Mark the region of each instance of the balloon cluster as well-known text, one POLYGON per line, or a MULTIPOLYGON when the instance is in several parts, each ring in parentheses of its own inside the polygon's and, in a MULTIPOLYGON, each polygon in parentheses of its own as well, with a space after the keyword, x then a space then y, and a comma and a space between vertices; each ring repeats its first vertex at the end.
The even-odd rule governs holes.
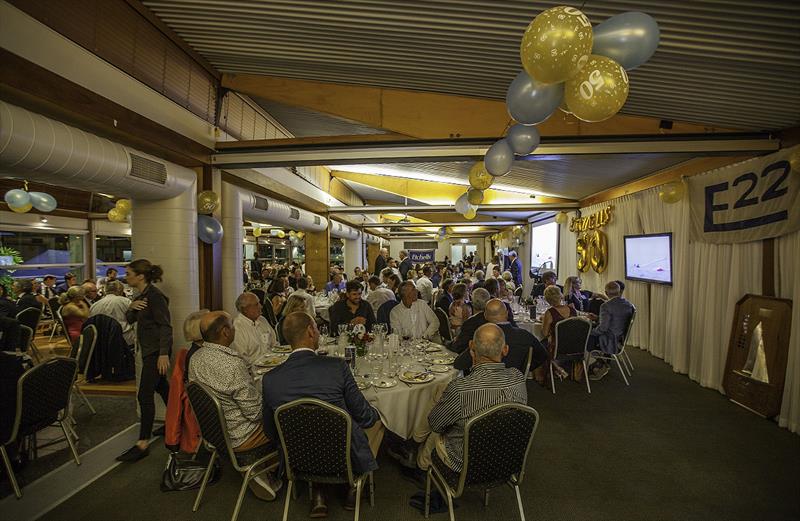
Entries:
POLYGON ((132 210, 132 204, 130 199, 119 199, 116 203, 114 208, 113 208, 107 212, 108 219, 112 222, 119 223, 127 222, 132 210))
POLYGON ((286 234, 284 230, 275 229, 271 229, 270 231, 270 235, 274 237, 283 238, 287 235, 286 234))
POLYGON ((25 181, 25 189, 13 189, 6 192, 4 199, 11 210, 17 213, 25 213, 34 208, 42 212, 51 212, 57 207, 57 203, 54 197, 49 194, 42 192, 28 192, 27 183, 25 181))
POLYGON ((566 224, 568 221, 568 215, 566 212, 562 211, 558 213, 557 213, 554 219, 557 224, 566 224))
POLYGON ((221 223, 214 217, 211 214, 219 208, 220 198, 216 192, 210 191, 202 191, 197 195, 198 221, 198 238, 203 242, 207 244, 214 244, 223 238, 223 229, 221 223))

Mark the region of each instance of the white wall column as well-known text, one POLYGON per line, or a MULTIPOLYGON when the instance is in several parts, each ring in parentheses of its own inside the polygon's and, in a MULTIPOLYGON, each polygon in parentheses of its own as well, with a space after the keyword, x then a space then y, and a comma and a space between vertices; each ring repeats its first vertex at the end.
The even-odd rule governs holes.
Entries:
POLYGON ((222 280, 218 282, 222 287, 222 308, 233 316, 236 312, 235 301, 244 289, 242 272, 243 266, 243 215, 240 188, 222 181, 221 194, 221 221, 224 232, 222 240, 222 280))
POLYGON ((364 250, 363 235, 360 234, 356 239, 344 239, 344 268, 349 280, 353 278, 354 270, 355 267, 365 268, 366 264, 364 257, 364 250))

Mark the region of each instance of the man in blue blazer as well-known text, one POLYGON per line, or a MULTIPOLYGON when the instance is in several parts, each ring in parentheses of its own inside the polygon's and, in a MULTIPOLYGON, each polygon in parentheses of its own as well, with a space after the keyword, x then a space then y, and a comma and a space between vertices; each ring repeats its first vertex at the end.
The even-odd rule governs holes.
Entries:
MULTIPOLYGON (((304 312, 293 312, 283 319, 283 335, 292 347, 292 352, 285 362, 264 375, 262 382, 263 390, 263 418, 265 431, 271 439, 278 439, 277 429, 274 420, 274 411, 283 404, 302 398, 316 398, 327 402, 348 412, 352 418, 351 445, 351 458, 354 474, 359 475, 379 468, 374 458, 383 434, 377 410, 372 407, 358 388, 351 372, 344 360, 336 357, 316 356, 320 335, 314 319, 304 312), (363 430, 369 428, 369 437, 363 430)), ((311 517, 322 517, 328 513, 322 486, 314 487, 315 493, 312 503, 311 517)), ((355 509, 355 489, 349 491, 345 508, 355 509)))
MULTIPOLYGON (((634 305, 622 296, 622 290, 618 281, 612 281, 606 284, 605 289, 608 300, 601 305, 598 325, 592 329, 589 341, 591 350, 598 350, 608 354, 617 354, 621 348, 620 343, 626 332, 635 309, 634 305)), ((591 366, 590 379, 599 380, 609 372, 609 363, 604 360, 600 360, 591 366)))

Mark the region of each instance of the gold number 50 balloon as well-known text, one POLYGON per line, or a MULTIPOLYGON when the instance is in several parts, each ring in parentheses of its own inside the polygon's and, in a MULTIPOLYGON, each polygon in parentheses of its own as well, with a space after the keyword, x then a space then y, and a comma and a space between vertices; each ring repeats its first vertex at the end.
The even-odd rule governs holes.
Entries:
POLYGON ((578 271, 582 272, 586 272, 591 268, 598 273, 603 273, 607 267, 608 263, 608 253, 607 238, 605 234, 599 230, 593 230, 579 234, 576 242, 577 266, 578 271))
POLYGON ((580 72, 565 83, 565 101, 570 111, 579 119, 589 122, 597 122, 605 120, 616 114, 624 104, 627 98, 629 89, 628 76, 624 69, 612 59, 597 55, 591 55, 586 65, 580 72))
POLYGON ((588 60, 593 45, 593 35, 590 21, 579 9, 567 6, 558 6, 542 12, 528 26, 522 40, 520 49, 521 61, 526 72, 537 81, 543 83, 558 83, 566 80, 578 72, 588 60))

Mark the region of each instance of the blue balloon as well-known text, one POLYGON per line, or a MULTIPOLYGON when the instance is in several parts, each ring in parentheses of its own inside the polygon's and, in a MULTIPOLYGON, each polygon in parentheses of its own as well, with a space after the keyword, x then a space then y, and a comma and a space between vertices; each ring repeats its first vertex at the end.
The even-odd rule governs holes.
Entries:
POLYGON ((539 83, 533 79, 523 70, 517 76, 510 85, 507 91, 506 100, 507 108, 510 115, 514 120, 524 125, 534 125, 544 122, 559 106, 563 97, 564 87, 563 83, 549 84, 539 83))
POLYGON ((504 138, 499 140, 489 148, 484 157, 484 163, 487 171, 494 176, 503 176, 509 172, 513 164, 514 154, 509 144, 508 140, 504 138))
POLYGON ((6 192, 4 198, 5 202, 11 207, 18 208, 26 206, 27 204, 31 202, 30 194, 26 191, 21 189, 13 189, 6 192))
POLYGON ((518 124, 511 127, 506 138, 508 141, 513 152, 518 155, 528 155, 540 144, 540 134, 538 130, 535 126, 529 126, 518 124))
POLYGON ((57 207, 57 203, 55 199, 52 195, 46 193, 38 192, 30 192, 30 199, 33 207, 40 211, 45 212, 51 212, 57 207))
POLYGON ((200 240, 207 244, 213 244, 221 240, 223 233, 223 229, 221 223, 214 217, 207 215, 200 214, 198 217, 198 236, 200 240))
POLYGON ((660 31, 657 21, 650 16, 641 12, 627 12, 612 17, 596 26, 593 31, 593 48, 592 53, 609 57, 616 61, 626 70, 631 70, 645 63, 654 53, 659 44, 660 36, 660 31))

